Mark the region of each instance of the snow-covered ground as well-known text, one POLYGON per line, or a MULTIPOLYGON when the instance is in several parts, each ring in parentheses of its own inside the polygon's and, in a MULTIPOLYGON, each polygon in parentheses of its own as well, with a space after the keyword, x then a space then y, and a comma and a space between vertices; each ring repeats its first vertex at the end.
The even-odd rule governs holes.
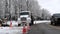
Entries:
POLYGON ((0 34, 22 34, 22 31, 23 27, 0 27, 0 34))
POLYGON ((8 21, 7 23, 9 26, 11 22, 12 24, 12 26, 18 26, 18 22, 16 21, 8 21))
POLYGON ((40 21, 34 21, 34 24, 44 23, 48 23, 47 24, 51 22, 50 20, 40 20, 42 21, 38 20, 40 21))
POLYGON ((2 24, 8 24, 8 25, 12 24, 12 26, 18 26, 18 21, 8 21, 5 23, 2 24))

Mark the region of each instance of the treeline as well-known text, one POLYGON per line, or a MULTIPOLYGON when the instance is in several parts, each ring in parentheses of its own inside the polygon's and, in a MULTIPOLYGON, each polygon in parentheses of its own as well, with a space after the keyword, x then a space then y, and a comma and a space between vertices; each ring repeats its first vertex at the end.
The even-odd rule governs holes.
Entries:
POLYGON ((6 13, 11 14, 11 16, 17 15, 19 18, 19 12, 22 11, 28 11, 26 10, 30 11, 31 11, 31 12, 35 18, 40 17, 38 18, 48 19, 50 16, 50 14, 48 10, 43 8, 42 10, 41 7, 38 3, 37 0, 0 0, 0 16, 4 17, 6 14, 6 13), (7 9, 7 10, 6 11, 6 9, 7 9))

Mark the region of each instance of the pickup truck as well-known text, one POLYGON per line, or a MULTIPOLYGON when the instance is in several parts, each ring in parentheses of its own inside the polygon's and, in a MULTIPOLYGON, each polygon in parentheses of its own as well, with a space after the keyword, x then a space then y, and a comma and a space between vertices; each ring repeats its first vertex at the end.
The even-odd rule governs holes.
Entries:
POLYGON ((60 24, 60 14, 53 14, 51 18, 51 25, 56 25, 60 24))

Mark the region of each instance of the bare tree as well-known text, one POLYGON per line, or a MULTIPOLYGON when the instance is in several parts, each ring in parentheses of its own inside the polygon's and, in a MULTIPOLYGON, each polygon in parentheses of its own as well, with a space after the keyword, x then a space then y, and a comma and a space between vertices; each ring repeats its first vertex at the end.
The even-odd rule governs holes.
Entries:
POLYGON ((28 10, 32 11, 30 12, 33 13, 33 16, 40 16, 41 12, 40 14, 41 10, 40 12, 40 7, 37 1, 35 0, 28 0, 28 10))
POLYGON ((42 17, 45 19, 49 18, 51 16, 48 10, 46 9, 42 9, 42 17))

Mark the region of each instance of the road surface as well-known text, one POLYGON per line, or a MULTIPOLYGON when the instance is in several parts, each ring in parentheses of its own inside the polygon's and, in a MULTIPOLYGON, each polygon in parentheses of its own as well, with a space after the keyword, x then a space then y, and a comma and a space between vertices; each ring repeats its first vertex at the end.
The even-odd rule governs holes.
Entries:
POLYGON ((48 25, 50 24, 43 23, 39 23, 41 24, 36 24, 32 26, 31 25, 31 29, 28 34, 60 34, 60 29, 57 28, 57 29, 53 26, 48 25))

